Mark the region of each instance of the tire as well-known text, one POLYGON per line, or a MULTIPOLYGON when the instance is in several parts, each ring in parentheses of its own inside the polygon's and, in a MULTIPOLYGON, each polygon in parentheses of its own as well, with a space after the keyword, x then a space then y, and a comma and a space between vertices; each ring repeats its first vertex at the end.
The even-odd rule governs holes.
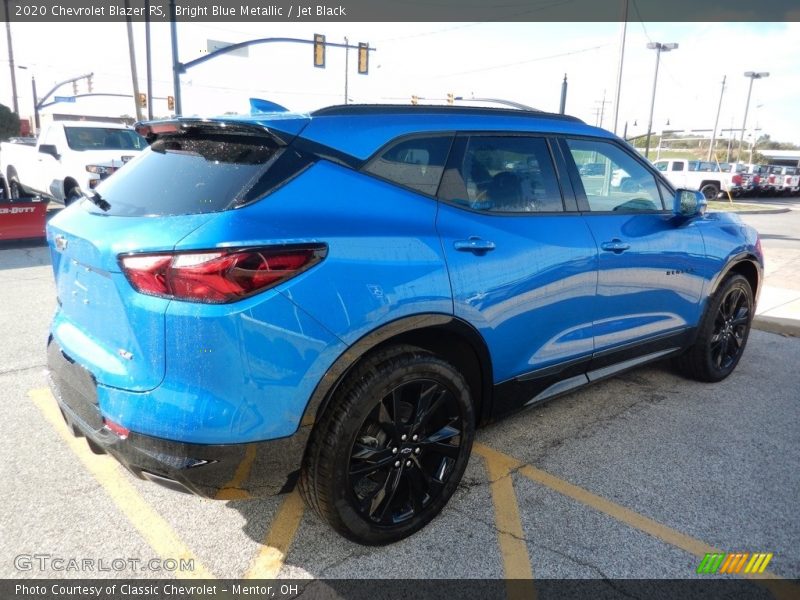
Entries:
POLYGON ((18 200, 23 198, 24 196, 21 185, 16 175, 9 175, 8 182, 9 200, 18 200))
POLYGON ((352 541, 367 545, 383 545, 403 539, 422 528, 441 511, 457 487, 467 465, 474 437, 475 418, 470 391, 464 378, 453 366, 433 354, 414 346, 398 345, 378 352, 367 358, 345 378, 312 433, 304 459, 299 482, 300 493, 311 508, 338 532, 352 541))
POLYGON ((68 189, 65 198, 64 205, 68 206, 72 203, 80 199, 83 195, 80 189, 76 184, 68 189))
POLYGON ((704 195, 707 200, 712 200, 716 199, 720 192, 719 187, 715 184, 711 183, 707 183, 702 186, 700 190, 704 195))
POLYGON ((711 297, 699 328, 697 340, 684 354, 676 358, 675 363, 679 371, 693 379, 706 382, 718 382, 731 374, 740 360, 746 345, 754 312, 754 303, 752 290, 746 278, 735 273, 728 276, 711 297))

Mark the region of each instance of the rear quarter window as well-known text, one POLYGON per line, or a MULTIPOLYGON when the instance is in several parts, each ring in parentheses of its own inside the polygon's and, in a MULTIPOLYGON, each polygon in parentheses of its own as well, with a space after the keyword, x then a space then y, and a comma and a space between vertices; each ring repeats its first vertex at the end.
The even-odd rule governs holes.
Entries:
POLYGON ((396 142, 367 163, 363 171, 405 187, 433 196, 437 191, 453 138, 449 135, 410 138, 396 142))

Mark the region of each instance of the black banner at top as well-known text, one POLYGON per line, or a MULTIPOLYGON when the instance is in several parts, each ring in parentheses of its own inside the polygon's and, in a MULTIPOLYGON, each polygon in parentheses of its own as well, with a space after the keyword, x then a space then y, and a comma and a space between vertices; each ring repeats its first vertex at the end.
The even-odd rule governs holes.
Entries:
POLYGON ((21 22, 102 22, 131 20, 144 21, 147 15, 152 22, 171 20, 171 14, 178 22, 290 22, 425 22, 448 21, 464 22, 479 21, 512 22, 607 22, 624 20, 654 22, 765 22, 800 21, 800 2, 795 0, 605 0, 329 0, 127 0, 8 0, 0 4, 0 19, 21 22))

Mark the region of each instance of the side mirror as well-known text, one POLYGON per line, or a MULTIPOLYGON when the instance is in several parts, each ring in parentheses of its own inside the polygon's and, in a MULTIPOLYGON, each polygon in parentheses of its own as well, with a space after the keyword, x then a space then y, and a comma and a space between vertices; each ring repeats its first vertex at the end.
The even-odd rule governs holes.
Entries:
POLYGON ((39 153, 47 154, 50 155, 57 160, 59 160, 60 156, 55 145, 51 144, 41 144, 38 149, 39 153))
POLYGON ((678 216, 685 217, 692 217, 702 215, 705 213, 707 206, 707 201, 703 193, 695 190, 683 189, 678 189, 675 195, 673 205, 673 213, 678 216))

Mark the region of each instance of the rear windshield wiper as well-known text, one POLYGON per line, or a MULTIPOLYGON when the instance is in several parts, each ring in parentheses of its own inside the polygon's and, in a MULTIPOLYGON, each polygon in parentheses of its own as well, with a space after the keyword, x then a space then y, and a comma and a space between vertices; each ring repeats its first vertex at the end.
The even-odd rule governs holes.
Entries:
POLYGON ((83 194, 85 198, 86 198, 102 210, 106 212, 112 207, 105 199, 104 200, 98 192, 92 192, 91 195, 83 194))

